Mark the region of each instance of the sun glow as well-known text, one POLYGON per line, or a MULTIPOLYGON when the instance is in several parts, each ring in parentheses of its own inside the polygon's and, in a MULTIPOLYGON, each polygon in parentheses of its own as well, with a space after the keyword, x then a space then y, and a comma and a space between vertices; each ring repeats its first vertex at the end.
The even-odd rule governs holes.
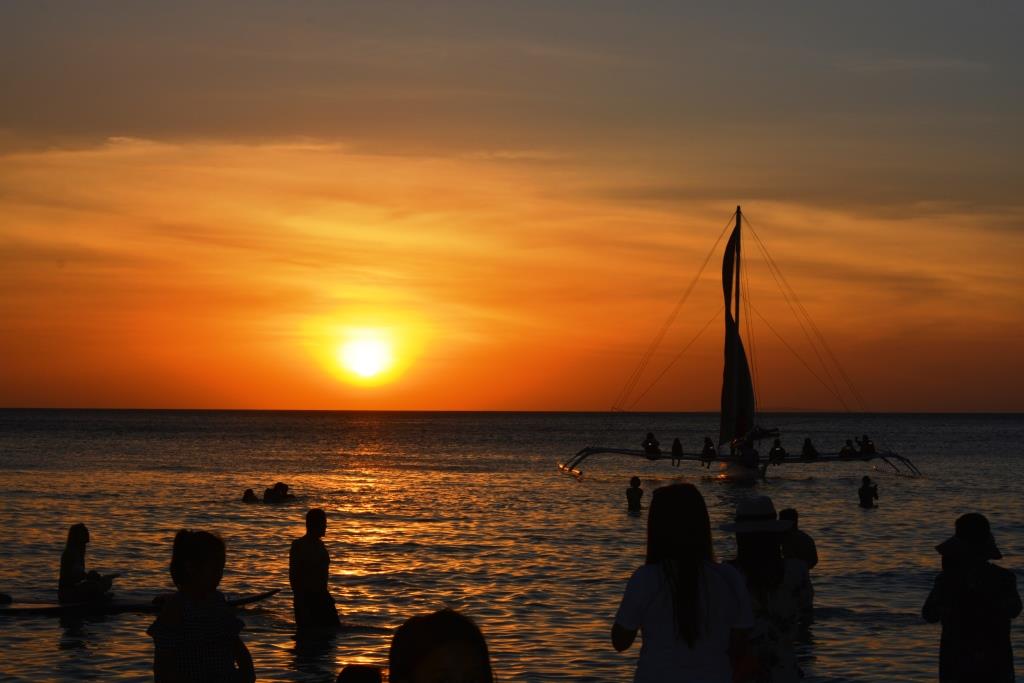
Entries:
POLYGON ((381 339, 364 338, 351 340, 341 345, 338 350, 338 358, 342 366, 347 370, 362 378, 368 379, 376 377, 387 371, 394 364, 393 353, 390 343, 381 339))

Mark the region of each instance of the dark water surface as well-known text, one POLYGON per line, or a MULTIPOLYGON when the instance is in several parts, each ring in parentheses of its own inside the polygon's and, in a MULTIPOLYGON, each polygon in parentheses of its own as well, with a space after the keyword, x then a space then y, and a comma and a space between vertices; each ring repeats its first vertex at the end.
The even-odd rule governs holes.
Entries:
MULTIPOLYGON (((221 588, 228 593, 278 587, 282 594, 244 613, 245 636, 261 680, 329 681, 346 662, 385 663, 391 629, 410 615, 449 605, 473 615, 486 634, 501 681, 631 681, 637 649, 618 655, 609 643, 610 624, 628 574, 643 561, 645 521, 625 514, 624 488, 633 473, 643 478, 645 490, 680 479, 694 482, 703 492, 716 527, 729 519, 738 500, 761 492, 801 511, 801 526, 815 537, 822 561, 813 573, 819 610, 812 643, 801 650, 808 681, 924 681, 936 679, 939 627, 922 623, 918 613, 940 563, 933 546, 951 533, 954 517, 971 510, 987 513, 1004 554, 1003 567, 1024 570, 1024 507, 1021 502, 1024 467, 1024 416, 979 415, 762 415, 762 424, 780 426, 791 450, 810 435, 823 451, 865 431, 880 445, 911 457, 927 476, 917 480, 881 475, 863 463, 790 465, 772 470, 774 478, 753 488, 721 482, 690 462, 675 470, 665 463, 597 455, 580 481, 559 474, 555 466, 585 445, 635 446, 650 429, 667 445, 678 435, 690 452, 718 428, 714 415, 65 411, 0 411, 0 590, 23 600, 52 601, 67 526, 82 521, 91 528, 90 568, 124 573, 115 585, 119 596, 145 598, 170 587, 167 571, 172 534, 184 526, 218 531, 228 542, 228 568, 221 588), (346 621, 359 626, 324 644, 296 647, 287 582, 287 547, 303 530, 303 513, 312 505, 328 509, 333 591, 346 621), (290 482, 299 500, 284 506, 244 505, 239 500, 245 487, 258 490, 278 480, 290 482), (856 506, 856 489, 864 473, 880 481, 880 508, 868 512, 856 506)), ((150 615, 121 615, 64 623, 49 617, 0 618, 0 679, 33 681, 63 679, 148 680, 151 668, 150 615)), ((1024 667, 1024 630, 1019 619, 1014 625, 1018 672, 1024 667)), ((716 553, 732 556, 732 538, 715 531, 716 553)))

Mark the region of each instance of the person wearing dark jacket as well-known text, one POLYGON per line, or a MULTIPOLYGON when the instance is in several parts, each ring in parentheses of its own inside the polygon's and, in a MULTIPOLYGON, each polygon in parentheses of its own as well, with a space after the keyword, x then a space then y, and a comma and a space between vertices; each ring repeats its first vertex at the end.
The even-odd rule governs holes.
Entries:
POLYGON ((954 536, 936 547, 942 558, 942 572, 938 575, 922 609, 922 615, 929 623, 942 622, 939 661, 939 681, 946 682, 1012 683, 1014 679, 1013 653, 1010 638, 1010 622, 1021 613, 1022 605, 1014 573, 988 561, 1003 557, 993 538, 987 518, 977 513, 968 513, 957 519, 954 536))

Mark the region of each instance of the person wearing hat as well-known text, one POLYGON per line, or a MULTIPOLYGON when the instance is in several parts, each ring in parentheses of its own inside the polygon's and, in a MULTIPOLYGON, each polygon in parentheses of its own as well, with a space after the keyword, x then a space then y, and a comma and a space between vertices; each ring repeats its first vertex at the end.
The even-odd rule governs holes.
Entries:
POLYGON ((774 683, 795 683, 801 676, 793 645, 798 632, 802 616, 811 609, 812 595, 807 566, 804 561, 784 558, 781 549, 784 534, 792 529, 792 520, 779 520, 772 500, 766 496, 757 496, 741 501, 737 506, 734 522, 723 526, 722 530, 736 532, 737 557, 731 562, 744 576, 753 607, 754 625, 749 637, 750 657, 738 667, 735 681, 770 681, 774 683))
POLYGON ((978 513, 968 513, 956 519, 954 536, 935 547, 942 558, 942 570, 938 575, 922 609, 922 616, 929 623, 942 622, 939 662, 939 680, 953 682, 1014 682, 1013 652, 1010 637, 1010 622, 1021 613, 1022 605, 1014 573, 988 561, 1002 558, 991 531, 987 517, 978 513))

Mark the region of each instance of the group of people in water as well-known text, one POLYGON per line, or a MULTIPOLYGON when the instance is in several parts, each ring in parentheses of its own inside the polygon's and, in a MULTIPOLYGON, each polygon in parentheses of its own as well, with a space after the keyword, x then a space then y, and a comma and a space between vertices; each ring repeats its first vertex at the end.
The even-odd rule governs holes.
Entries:
MULTIPOLYGON (((762 463, 759 452, 754 448, 753 439, 738 439, 731 447, 731 452, 743 462, 753 468, 761 467, 766 469, 768 465, 779 465, 784 463, 789 455, 788 451, 782 446, 780 439, 775 438, 766 461, 762 463)), ((861 438, 847 439, 844 446, 839 451, 839 459, 858 459, 877 453, 874 443, 866 433, 861 438)), ((719 457, 719 451, 710 437, 705 437, 702 449, 699 456, 702 466, 710 468, 710 464, 719 457)), ((641 444, 642 449, 647 457, 651 459, 661 458, 663 454, 659 442, 652 432, 648 432, 641 444)), ((817 460, 821 455, 810 438, 805 438, 801 449, 800 460, 804 462, 817 460)), ((680 439, 676 437, 673 441, 670 454, 673 466, 679 466, 684 457, 684 453, 680 439)))
MULTIPOLYGON (((815 541, 798 526, 798 511, 788 508, 776 514, 772 499, 761 495, 739 502, 733 522, 721 528, 736 534, 736 558, 720 563, 713 557, 710 518, 702 495, 692 484, 678 483, 655 489, 648 512, 646 561, 628 580, 611 632, 612 645, 621 652, 629 648, 640 630, 644 641, 638 660, 634 681, 708 681, 724 683, 794 683, 803 677, 793 648, 799 633, 813 618, 813 589, 808 572, 819 563, 815 541)), ((1014 573, 989 562, 1001 558, 986 517, 971 512, 957 519, 954 536, 935 547, 942 559, 942 569, 921 611, 927 622, 941 622, 939 680, 961 683, 1014 681, 1010 623, 1023 609, 1014 573)), ((638 478, 632 478, 628 499, 631 512, 638 506, 643 494, 638 478)))

